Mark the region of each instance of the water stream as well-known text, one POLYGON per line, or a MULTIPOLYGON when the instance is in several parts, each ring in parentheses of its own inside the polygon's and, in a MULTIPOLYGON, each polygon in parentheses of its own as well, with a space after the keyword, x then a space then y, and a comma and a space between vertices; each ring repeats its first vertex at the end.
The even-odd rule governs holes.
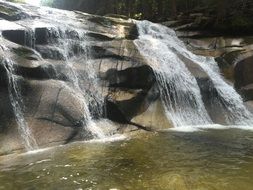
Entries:
POLYGON ((183 42, 178 38, 173 30, 161 25, 152 23, 148 21, 143 21, 141 22, 137 22, 138 30, 140 35, 138 40, 134 41, 141 53, 148 61, 155 71, 157 81, 159 85, 160 93, 166 109, 168 118, 170 119, 175 126, 196 125, 211 124, 213 123, 208 114, 203 101, 197 81, 187 68, 179 56, 185 56, 190 61, 199 65, 208 76, 212 82, 218 94, 211 97, 211 105, 215 107, 220 107, 224 110, 220 112, 225 115, 227 125, 253 125, 252 114, 246 109, 240 96, 233 88, 233 87, 226 83, 222 76, 220 75, 218 66, 214 59, 196 55, 187 50, 183 42))
MULTIPOLYGON (((39 54, 36 50, 36 28, 41 27, 48 28, 46 36, 47 37, 48 45, 51 46, 57 50, 56 56, 61 56, 62 61, 66 66, 68 71, 67 76, 71 82, 71 88, 74 88, 76 92, 76 97, 82 102, 83 112, 83 137, 96 138, 102 139, 106 137, 104 133, 96 124, 93 120, 93 117, 99 118, 102 114, 103 110, 104 99, 98 86, 98 79, 95 68, 90 64, 89 57, 89 46, 85 30, 78 23, 74 28, 72 25, 74 20, 62 20, 64 14, 72 14, 68 12, 54 10, 49 8, 42 7, 35 11, 41 16, 42 23, 36 20, 29 20, 19 23, 25 29, 23 45, 36 51, 35 52, 39 54), (90 103, 92 105, 92 109, 88 108, 90 103)), ((8 86, 11 103, 13 108, 16 120, 19 127, 19 133, 23 140, 27 150, 33 150, 37 148, 37 144, 33 136, 25 119, 24 112, 24 104, 19 86, 19 85, 14 74, 14 66, 16 63, 10 58, 5 60, 5 67, 8 74, 9 86, 8 86)), ((20 6, 19 9, 25 9, 25 6, 20 6)), ((23 11, 29 12, 29 9, 23 11)), ((49 59, 47 63, 51 63, 49 59)))
POLYGON ((14 74, 14 63, 12 60, 5 58, 7 59, 4 59, 2 64, 3 64, 7 72, 8 82, 8 86, 9 96, 12 107, 14 114, 14 116, 18 126, 18 130, 22 139, 23 143, 25 147, 28 151, 38 148, 38 146, 34 137, 26 121, 23 112, 24 114, 24 104, 22 98, 21 92, 18 81, 19 78, 14 74))
POLYGON ((75 28, 71 27, 68 20, 62 22, 62 14, 57 14, 57 11, 53 16, 51 11, 49 16, 46 8, 41 8, 40 13, 44 20, 54 26, 49 32, 48 39, 63 55, 63 60, 71 72, 68 73, 68 76, 74 86, 75 90, 83 96, 78 98, 83 102, 84 112, 84 134, 89 131, 94 138, 105 138, 106 136, 100 128, 96 126, 96 123, 92 119, 93 116, 98 118, 101 117, 103 110, 104 100, 98 84, 98 78, 96 74, 95 67, 90 64, 89 56, 89 42, 86 35, 86 30, 81 27, 77 25, 75 28), (92 106, 92 109, 89 109, 89 102, 92 106))
POLYGON ((137 47, 155 71, 156 78, 159 88, 161 97, 166 109, 168 117, 172 122, 174 126, 206 124, 210 124, 212 122, 206 110, 202 100, 200 90, 196 80, 184 64, 171 49, 172 44, 176 43, 182 46, 182 42, 178 40, 174 40, 175 32, 163 26, 146 21, 141 22, 137 22, 138 29, 140 34, 139 39, 135 41, 137 47))
POLYGON ((92 119, 91 110, 96 117, 100 117, 102 113, 103 105, 104 101, 102 96, 100 92, 96 90, 96 91, 91 92, 91 87, 98 87, 97 81, 97 77, 95 74, 95 68, 89 64, 89 48, 87 44, 88 42, 85 37, 85 31, 75 30, 68 28, 67 26, 61 25, 54 31, 59 38, 54 45, 57 49, 61 51, 63 55, 63 60, 68 68, 70 69, 68 76, 74 86, 74 89, 82 95, 77 97, 82 101, 84 110, 83 115, 84 120, 83 125, 83 130, 84 128, 83 135, 87 136, 86 132, 91 133, 92 138, 97 138, 102 139, 106 137, 106 136, 100 128, 96 126, 96 123, 92 119), (72 32, 76 35, 77 40, 68 39, 67 33, 72 32), (81 63, 80 67, 76 68, 75 64, 77 64, 77 62, 81 63), (92 109, 90 110, 88 105, 92 101, 92 109), (73 50, 74 45, 76 49, 73 50), (89 84, 87 87, 87 82, 89 84), (80 71, 77 70, 80 69, 80 71))

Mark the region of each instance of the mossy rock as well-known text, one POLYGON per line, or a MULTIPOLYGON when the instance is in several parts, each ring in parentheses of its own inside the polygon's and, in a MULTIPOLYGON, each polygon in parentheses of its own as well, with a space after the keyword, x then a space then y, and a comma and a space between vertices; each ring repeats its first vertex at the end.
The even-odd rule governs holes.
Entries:
POLYGON ((23 19, 29 17, 29 15, 23 12, 15 7, 8 5, 7 5, 0 3, 0 18, 7 19, 5 20, 15 21, 23 19))
POLYGON ((93 17, 89 19, 88 20, 97 24, 99 24, 105 27, 112 27, 113 25, 117 25, 117 23, 108 18, 104 17, 102 17, 96 16, 98 17, 93 17))
POLYGON ((39 58, 38 57, 32 49, 24 47, 20 47, 16 48, 13 48, 12 50, 17 56, 30 60, 39 60, 39 58))
POLYGON ((124 15, 114 14, 108 14, 106 15, 105 16, 105 17, 109 17, 123 19, 127 20, 130 18, 124 15))

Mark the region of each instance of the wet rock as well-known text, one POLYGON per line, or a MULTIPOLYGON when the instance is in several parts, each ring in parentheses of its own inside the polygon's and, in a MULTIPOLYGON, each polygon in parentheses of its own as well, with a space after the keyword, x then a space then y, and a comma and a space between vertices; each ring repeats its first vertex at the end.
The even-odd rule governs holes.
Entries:
POLYGON ((252 76, 253 70, 253 54, 252 56, 253 51, 249 53, 244 57, 244 58, 236 63, 234 73, 235 71, 235 86, 237 89, 241 89, 240 88, 248 85, 252 83, 253 83, 253 74, 252 76))
MULTIPOLYGON (((188 30, 187 27, 179 31, 177 31, 178 35, 181 36, 187 47, 193 52, 198 55, 214 57, 221 71, 224 76, 229 82, 234 84, 234 86, 238 92, 242 95, 245 101, 250 100, 251 98, 251 90, 247 86, 253 83, 252 72, 252 65, 253 61, 252 56, 252 37, 248 36, 237 37, 223 36, 221 35, 211 36, 207 34, 202 35, 198 35, 199 31, 198 29, 192 30, 188 30)), ((193 74, 194 76, 198 75, 202 75, 201 77, 197 77, 198 81, 203 81, 207 81, 204 76, 202 71, 195 68, 194 63, 188 60, 184 62, 188 68, 193 74)), ((183 23, 178 23, 177 27, 181 26, 183 23)), ((206 85, 199 85, 204 87, 206 85)))
POLYGON ((32 60, 37 61, 41 60, 41 56, 36 52, 32 49, 25 47, 19 47, 15 48, 16 47, 12 48, 12 51, 18 56, 28 60, 32 60))
POLYGON ((18 44, 23 45, 27 44, 26 43, 26 31, 24 30, 6 30, 2 32, 3 37, 7 38, 6 39, 18 44))
POLYGON ((111 37, 105 34, 93 32, 90 32, 85 35, 89 36, 91 39, 95 40, 102 41, 110 41, 114 39, 114 38, 111 37))
POLYGON ((248 110, 252 113, 253 113, 253 101, 248 101, 244 103, 248 110))
POLYGON ((57 47, 49 46, 44 46, 38 45, 37 44, 36 49, 41 55, 44 59, 61 60, 66 60, 66 55, 64 55, 64 51, 61 49, 57 47))
POLYGON ((22 98, 23 114, 29 128, 40 147, 56 144, 61 144, 75 140, 83 140, 86 132, 84 127, 89 117, 100 119, 102 115, 92 110, 97 103, 93 97, 99 88, 102 93, 102 98, 106 100, 104 117, 121 124, 112 130, 116 131, 123 126, 135 126, 140 129, 150 129, 143 113, 147 112, 150 106, 159 99, 159 92, 155 84, 154 73, 140 54, 132 40, 138 37, 137 28, 133 21, 112 16, 104 17, 77 12, 65 15, 71 20, 70 26, 63 26, 57 23, 48 22, 39 12, 27 5, 21 12, 27 9, 32 16, 14 23, 6 20, 0 20, 4 27, 0 29, 2 33, 0 37, 0 56, 1 60, 0 69, 0 114, 1 123, 0 128, 0 155, 24 148, 24 142, 19 133, 17 124, 11 103, 8 89, 10 86, 6 68, 11 68, 22 98), (89 78, 91 71, 89 67, 94 67, 94 75, 100 75, 97 85, 93 86, 93 78, 89 78), (4 59, 12 60, 13 65, 5 65, 4 59), (138 122, 134 122, 138 116, 143 119, 138 122), (80 78, 77 82, 74 77, 80 78))
MULTIPOLYGON (((132 20, 125 18, 119 18, 113 15, 105 17, 91 15, 79 12, 65 12, 60 16, 67 19, 63 26, 57 21, 47 21, 39 11, 27 5, 26 9, 34 16, 17 22, 9 28, 1 28, 2 34, 0 38, 0 60, 6 58, 13 60, 13 73, 17 79, 24 105, 24 116, 40 147, 47 146, 51 144, 62 144, 71 140, 81 140, 85 131, 81 131, 87 122, 87 114, 95 119, 103 117, 121 124, 113 129, 114 132, 125 126, 132 125, 142 129, 150 129, 158 130, 173 127, 171 123, 166 116, 166 112, 159 98, 160 94, 156 82, 153 70, 149 61, 143 58, 133 42, 138 36, 137 28, 132 20), (105 99, 102 116, 91 108, 98 104, 93 96, 100 95, 101 100, 105 99), (92 77, 99 75, 99 78, 92 77), (102 92, 101 96, 98 92, 102 92)), ((9 97, 8 86, 8 78, 5 66, 1 60, 0 69, 0 154, 24 148, 20 137, 9 97)), ((251 90, 251 88, 244 88, 247 84, 245 77, 239 77, 249 70, 243 65, 250 65, 250 60, 245 64, 245 57, 239 61, 237 57, 243 55, 241 51, 234 58, 229 57, 230 50, 235 53, 235 48, 242 48, 230 46, 241 46, 243 42, 237 42, 222 38, 210 38, 204 42, 198 39, 188 40, 188 47, 202 52, 207 49, 214 52, 209 53, 225 60, 228 67, 232 68, 236 65, 235 71, 238 75, 237 83, 243 90, 251 90)), ((216 99, 211 99, 215 97, 218 101, 219 96, 212 82, 206 73, 195 62, 188 59, 178 52, 178 58, 183 62, 198 82, 205 105, 213 120, 219 123, 224 123, 223 106, 213 106, 216 99)), ((181 30, 201 22, 196 20, 195 22, 172 22, 171 25, 181 30)), ((198 33, 186 34, 187 38, 191 36, 205 36, 204 32, 198 33)), ((62 13, 47 13, 51 16, 55 16, 62 13)), ((190 15, 193 20, 201 15, 190 15)), ((223 62, 221 68, 227 66, 223 62)), ((253 83, 248 77, 249 84, 253 83)))
POLYGON ((248 101, 253 100, 253 84, 248 84, 250 85, 245 86, 241 88, 240 88, 239 92, 240 92, 244 100, 244 101, 248 101))
POLYGON ((21 10, 15 6, 9 5, 11 4, 6 4, 2 2, 0 2, 0 18, 7 19, 5 20, 15 21, 27 18, 29 18, 29 15, 21 10))
POLYGON ((35 42, 37 45, 41 45, 45 44, 44 45, 54 41, 56 42, 59 37, 59 35, 55 28, 50 28, 45 27, 41 28, 36 28, 35 31, 35 40, 36 38, 35 42))
POLYGON ((140 67, 130 68, 123 70, 119 71, 115 69, 111 69, 106 72, 104 77, 103 79, 108 81, 109 83, 109 87, 118 87, 130 89, 150 89, 153 85, 155 81, 154 73, 153 72, 152 68, 146 65, 140 67))

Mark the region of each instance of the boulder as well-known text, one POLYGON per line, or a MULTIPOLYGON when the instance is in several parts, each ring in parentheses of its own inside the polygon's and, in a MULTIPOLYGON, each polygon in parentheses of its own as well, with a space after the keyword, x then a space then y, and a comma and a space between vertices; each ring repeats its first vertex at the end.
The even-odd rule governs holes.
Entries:
MULTIPOLYGON (((152 68, 151 61, 144 58, 139 51, 134 42, 139 35, 134 21, 130 19, 113 15, 99 16, 87 14, 80 12, 56 11, 52 9, 46 13, 32 6, 28 6, 11 4, 7 2, 1 2, 0 6, 4 5, 16 11, 13 18, 0 8, 0 13, 5 12, 0 21, 3 25, 0 30, 1 34, 0 40, 0 155, 24 149, 24 141, 20 134, 11 93, 18 93, 19 102, 24 119, 39 147, 44 147, 56 144, 63 144, 75 140, 86 140, 91 134, 88 125, 95 127, 93 122, 98 123, 102 130, 109 134, 113 134, 119 131, 129 131, 138 129, 151 130, 161 130, 173 127, 171 122, 167 117, 166 112, 160 99, 160 92, 157 86, 155 74, 152 68), (107 119, 119 124, 108 122, 115 127, 103 128, 108 124, 107 119), (44 14, 48 16, 54 16, 55 20, 47 19, 44 14), (65 18, 62 24, 56 18, 65 18), (13 82, 17 86, 16 91, 13 87, 13 82), (27 16, 27 11, 32 16, 27 16)), ((209 55, 220 58, 219 64, 223 71, 232 69, 230 78, 235 77, 235 84, 244 96, 245 100, 251 100, 252 96, 251 64, 250 47, 240 47, 243 41, 225 38, 210 37, 204 41, 190 38, 207 34, 203 32, 193 32, 184 36, 189 48, 203 54, 208 50, 209 55)), ((214 104, 219 98, 218 93, 209 77, 199 65, 175 50, 181 60, 196 79, 200 89, 205 106, 213 121, 224 124, 223 106, 214 104)), ((190 15, 194 22, 174 22, 168 23, 184 33, 183 29, 193 27, 198 21, 194 19, 201 15, 190 15)))
POLYGON ((253 114, 253 101, 248 101, 244 103, 248 110, 253 114))
MULTIPOLYGON (((4 20, 0 20, 4 27, 1 27, 0 46, 0 132, 0 155, 22 150, 26 147, 20 133, 12 96, 14 84, 18 87, 15 97, 19 97, 18 103, 21 109, 21 113, 33 137, 40 148, 48 146, 67 143, 73 140, 83 140, 91 135, 86 125, 90 124, 90 119, 99 120, 99 127, 108 126, 102 118, 109 119, 120 124, 103 130, 113 134, 117 131, 130 131, 136 127, 140 129, 148 130, 152 127, 150 123, 145 122, 150 112, 150 105, 158 105, 159 97, 159 92, 155 84, 155 77, 152 69, 140 54, 133 41, 138 35, 137 28, 132 20, 111 15, 104 17, 77 12, 66 12, 62 13, 58 11, 53 15, 64 14, 71 22, 68 27, 47 19, 41 12, 31 6, 16 5, 6 2, 0 4, 17 11, 12 16, 5 11, 6 15, 0 14, 4 20), (104 112, 94 111, 94 107, 104 110, 104 112), (119 128, 128 129, 130 130, 119 130, 119 128), (32 15, 28 17, 26 12, 32 15), (94 77, 98 74, 99 78, 94 77)), ((160 117, 165 113, 160 111, 160 117)), ((0 13, 5 12, 0 9, 0 13)), ((162 110, 160 105, 158 109, 162 110)))
POLYGON ((3 2, 0 2, 0 18, 11 21, 16 21, 22 19, 28 18, 30 17, 29 14, 28 14, 24 12, 19 8, 18 7, 11 4, 7 4, 3 2))
POLYGON ((235 73, 235 86, 238 90, 239 89, 252 83, 253 83, 253 74, 252 76, 253 70, 253 51, 248 53, 247 54, 246 56, 236 63, 234 71, 235 73))
POLYGON ((241 88, 240 88, 239 92, 240 92, 244 100, 244 101, 248 101, 253 100, 253 84, 250 84, 245 86, 241 88))

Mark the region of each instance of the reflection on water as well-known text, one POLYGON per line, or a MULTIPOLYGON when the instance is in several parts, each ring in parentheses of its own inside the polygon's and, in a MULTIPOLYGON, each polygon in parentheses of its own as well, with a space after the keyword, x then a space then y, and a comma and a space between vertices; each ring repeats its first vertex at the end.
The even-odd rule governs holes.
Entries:
POLYGON ((194 190, 252 190, 253 184, 253 132, 233 129, 225 130, 216 130, 212 130, 195 132, 194 133, 166 132, 159 134, 139 134, 140 138, 125 139, 120 141, 110 142, 75 143, 67 146, 63 146, 40 151, 36 153, 15 155, 0 157, 0 189, 103 189, 139 189, 194 190))

